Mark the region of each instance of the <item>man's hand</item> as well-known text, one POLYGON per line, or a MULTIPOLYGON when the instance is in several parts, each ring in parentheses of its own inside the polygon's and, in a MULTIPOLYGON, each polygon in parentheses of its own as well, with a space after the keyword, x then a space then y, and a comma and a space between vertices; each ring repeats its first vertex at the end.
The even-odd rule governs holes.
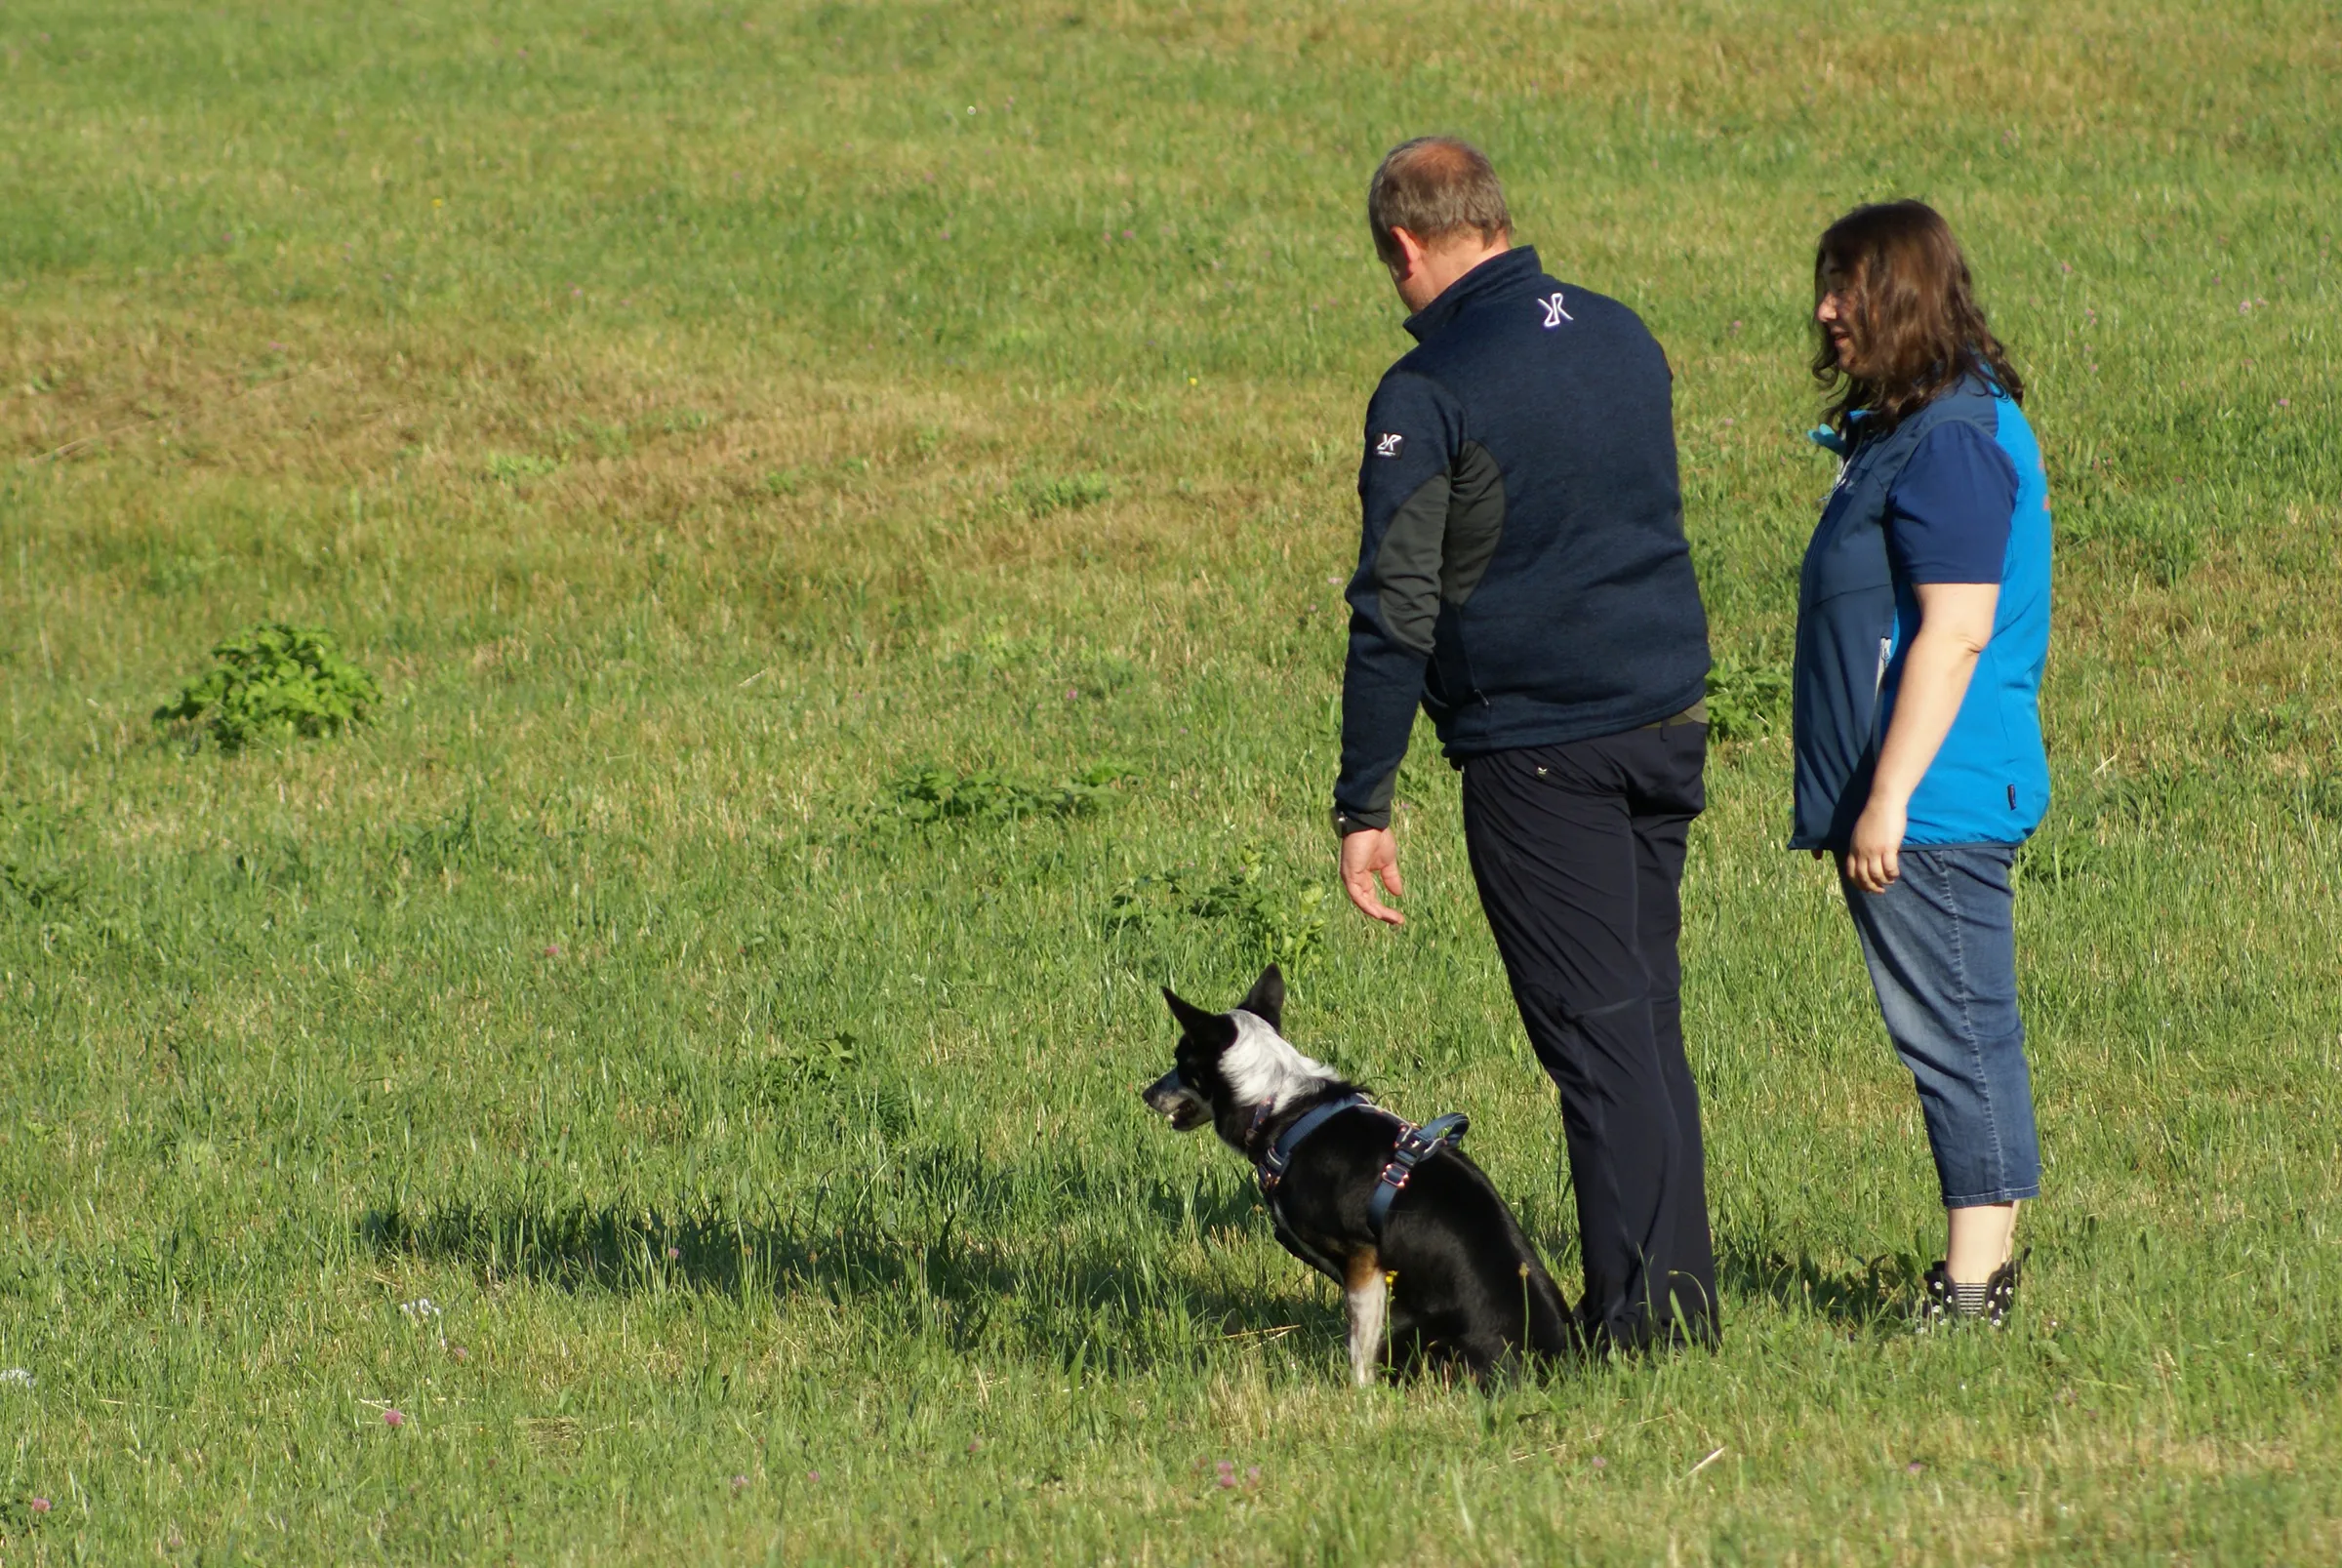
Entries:
POLYGON ((1899 851, 1907 826, 1907 808, 1901 803, 1882 797, 1876 790, 1855 825, 1842 864, 1842 875, 1856 888, 1873 895, 1882 893, 1899 878, 1899 851))
POLYGON ((1395 837, 1389 828, 1360 830, 1349 834, 1341 840, 1340 864, 1343 886, 1353 905, 1369 918, 1395 926, 1404 924, 1404 915, 1381 903, 1375 884, 1377 877, 1393 897, 1403 896, 1395 850, 1395 837))

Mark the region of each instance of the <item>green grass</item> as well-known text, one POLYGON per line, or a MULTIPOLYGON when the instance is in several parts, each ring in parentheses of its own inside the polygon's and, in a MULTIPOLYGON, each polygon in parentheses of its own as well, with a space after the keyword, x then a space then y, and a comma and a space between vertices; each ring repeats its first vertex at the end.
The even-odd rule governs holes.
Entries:
POLYGON ((2315 1562, 2342 1556, 2342 609, 2337 609, 2342 26, 2317 4, 1836 6, 860 5, 27 1, 0 24, 0 1362, 35 1380, 0 1387, 0 1561, 612 1561, 2315 1562), (1718 749, 1687 882, 1688 1007, 1727 1298, 1724 1350, 1499 1390, 1344 1387, 1334 1298, 1270 1241, 1238 1160, 1149 1121, 1136 1096, 1170 1045, 1156 985, 1230 1000, 1268 950, 1296 958, 1291 1031, 1416 1114, 1453 1108, 1565 1281, 1575 1272, 1552 1096, 1526 1054, 1462 863, 1454 784, 1425 733, 1402 780, 1409 927, 1378 934, 1334 905, 1325 833, 1359 409, 1403 336, 1359 214, 1381 149, 1433 127, 1480 139, 1552 269, 1642 310, 1676 364, 1690 534, 1751 734, 1718 749), (2060 525, 2058 628, 2046 710, 2059 804, 2026 864, 2018 919, 2048 1174, 2019 1322, 2002 1338, 1914 1339, 1900 1319, 1940 1226, 1918 1120, 1820 868, 1785 854, 1787 742, 1761 721, 1789 644, 1795 566, 1829 468, 1803 445, 1806 270, 1818 227, 1855 200, 1913 192, 1950 212, 2031 385, 2060 525), (264 619, 328 627, 385 689, 372 726, 227 756, 148 720, 220 640, 264 619))

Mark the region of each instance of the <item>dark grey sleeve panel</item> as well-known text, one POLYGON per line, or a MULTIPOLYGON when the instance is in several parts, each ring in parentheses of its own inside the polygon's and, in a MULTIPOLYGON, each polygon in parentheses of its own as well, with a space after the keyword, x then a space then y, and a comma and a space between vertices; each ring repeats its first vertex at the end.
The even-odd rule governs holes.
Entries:
POLYGON ((1458 608, 1466 603, 1482 580, 1502 539, 1506 516, 1505 476, 1493 456, 1476 440, 1464 443, 1450 483, 1440 572, 1440 598, 1458 608))
POLYGON ((1419 374, 1395 369, 1380 383, 1368 410, 1358 487, 1362 521, 1358 566, 1346 594, 1351 610, 1349 646, 1344 674, 1341 770, 1334 803, 1356 823, 1387 824, 1393 784, 1425 689, 1425 672, 1440 606, 1451 478, 1463 444, 1464 409, 1443 384, 1419 374))
POLYGON ((1407 651, 1428 658, 1433 646, 1433 632, 1443 588, 1443 549, 1449 526, 1450 481, 1445 471, 1429 475, 1393 511, 1372 565, 1378 607, 1391 637, 1407 651))

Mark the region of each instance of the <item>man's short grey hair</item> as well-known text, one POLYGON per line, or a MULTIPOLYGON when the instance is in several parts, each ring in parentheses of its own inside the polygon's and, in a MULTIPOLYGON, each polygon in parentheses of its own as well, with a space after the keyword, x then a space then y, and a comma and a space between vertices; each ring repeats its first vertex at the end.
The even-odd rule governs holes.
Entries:
POLYGON ((1403 255, 1392 231, 1402 227, 1428 246, 1471 229, 1491 246, 1509 238, 1513 226, 1502 187, 1488 159, 1476 148, 1460 139, 1434 136, 1413 139, 1390 150, 1374 175, 1369 190, 1368 217, 1376 250, 1388 266, 1403 265, 1403 255))

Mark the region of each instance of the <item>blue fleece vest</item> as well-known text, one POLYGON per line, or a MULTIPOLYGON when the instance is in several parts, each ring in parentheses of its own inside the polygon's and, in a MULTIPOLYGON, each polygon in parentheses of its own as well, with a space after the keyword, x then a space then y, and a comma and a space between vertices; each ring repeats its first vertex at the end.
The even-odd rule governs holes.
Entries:
POLYGON ((1910 803, 1905 844, 1915 847, 2021 842, 2039 824, 2049 799, 2049 778, 2037 706, 2049 631, 2050 522, 2040 452, 2017 404, 1981 380, 1971 379, 1888 430, 1871 435, 1858 427, 1845 456, 1844 465, 1805 555, 1801 572, 1794 683, 1795 786, 1792 848, 1844 848, 1864 806, 1902 674, 1902 656, 1919 620, 1916 594, 1894 570, 1885 539, 1889 495, 1905 465, 1930 431, 1950 421, 1969 422, 1994 439, 2015 467, 2018 483, 1994 628, 1951 731, 1910 803))

